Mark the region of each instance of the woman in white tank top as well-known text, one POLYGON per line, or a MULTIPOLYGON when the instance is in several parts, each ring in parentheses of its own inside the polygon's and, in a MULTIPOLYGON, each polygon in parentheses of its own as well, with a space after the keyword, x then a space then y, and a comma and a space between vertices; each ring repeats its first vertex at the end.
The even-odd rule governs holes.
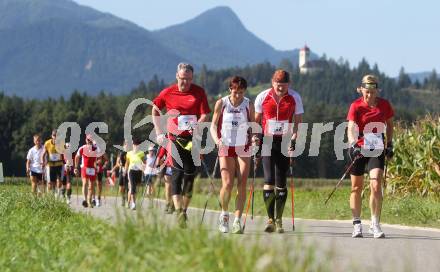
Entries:
POLYGON ((251 152, 251 139, 249 131, 249 122, 254 122, 254 107, 251 101, 244 96, 247 86, 246 79, 236 76, 229 81, 229 95, 220 99, 216 102, 210 130, 212 136, 219 150, 218 157, 219 155, 222 181, 222 187, 220 193, 220 199, 222 207, 222 212, 219 219, 219 230, 224 233, 229 232, 229 218, 228 207, 234 183, 234 178, 236 173, 238 174, 237 189, 237 195, 235 211, 235 218, 232 229, 232 233, 242 233, 241 221, 241 217, 246 197, 246 184, 249 173, 251 152))

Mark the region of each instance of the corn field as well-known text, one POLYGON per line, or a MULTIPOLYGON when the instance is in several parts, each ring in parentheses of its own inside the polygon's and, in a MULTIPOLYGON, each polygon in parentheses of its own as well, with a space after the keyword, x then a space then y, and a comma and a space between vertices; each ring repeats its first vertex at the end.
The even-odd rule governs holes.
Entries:
POLYGON ((413 193, 423 196, 431 195, 434 196, 440 196, 440 116, 435 117, 427 116, 406 128, 401 124, 396 124, 394 132, 394 157, 389 162, 387 178, 387 193, 408 195, 413 193))

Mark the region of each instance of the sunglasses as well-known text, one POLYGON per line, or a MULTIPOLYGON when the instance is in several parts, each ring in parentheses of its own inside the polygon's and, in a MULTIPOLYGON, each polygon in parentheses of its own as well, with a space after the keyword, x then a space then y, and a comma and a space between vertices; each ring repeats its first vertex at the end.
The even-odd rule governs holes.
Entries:
POLYGON ((362 83, 361 86, 362 87, 366 89, 377 89, 378 86, 377 83, 362 83))

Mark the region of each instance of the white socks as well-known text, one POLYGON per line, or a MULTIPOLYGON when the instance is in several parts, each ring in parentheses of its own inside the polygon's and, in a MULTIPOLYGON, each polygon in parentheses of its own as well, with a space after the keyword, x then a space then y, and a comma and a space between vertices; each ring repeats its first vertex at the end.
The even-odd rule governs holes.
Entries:
POLYGON ((377 216, 373 215, 372 214, 371 219, 372 225, 378 225, 379 224, 379 220, 377 216))

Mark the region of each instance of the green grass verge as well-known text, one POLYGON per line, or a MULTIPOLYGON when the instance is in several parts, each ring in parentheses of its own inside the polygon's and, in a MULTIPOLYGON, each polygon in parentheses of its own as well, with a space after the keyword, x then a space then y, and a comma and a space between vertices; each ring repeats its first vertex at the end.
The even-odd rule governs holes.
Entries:
MULTIPOLYGON (((336 180, 316 179, 295 179, 295 217, 311 219, 351 219, 351 211, 349 205, 350 188, 347 181, 343 181, 345 185, 340 187, 329 201, 327 205, 323 205, 325 200, 333 188, 337 181, 336 180)), ((440 228, 440 199, 436 197, 422 197, 417 195, 397 196, 386 195, 383 204, 383 209, 381 220, 384 223, 440 228)), ((206 179, 197 179, 194 188, 194 195, 191 205, 197 207, 204 207, 205 202, 209 191, 209 181, 206 179)), ((254 214, 259 215, 266 215, 263 201, 261 188, 263 183, 261 179, 256 179, 256 185, 254 208, 254 214)), ((362 203, 362 218, 366 219, 370 219, 369 200, 369 189, 367 188, 364 193, 364 197, 362 203)), ((220 179, 214 180, 217 191, 215 195, 211 197, 208 203, 208 208, 218 210, 218 204, 216 199, 220 185, 220 179)), ((289 187, 289 194, 284 213, 284 217, 289 217, 291 213, 291 193, 289 187)), ((11 179, 8 184, 17 184, 23 186, 25 179, 16 178, 13 183, 11 179)), ((232 212, 234 208, 234 199, 232 197, 229 209, 232 212)), ((106 192, 108 195, 116 195, 116 190, 106 192)), ((161 189, 161 195, 163 198, 163 186, 161 189)))
POLYGON ((328 263, 318 262, 312 247, 303 245, 300 239, 291 242, 269 247, 258 245, 258 236, 255 236, 255 243, 244 243, 240 236, 223 236, 217 233, 209 233, 203 229, 193 229, 183 230, 165 225, 156 217, 144 218, 138 212, 136 218, 120 217, 116 223, 111 225, 86 215, 73 212, 64 204, 49 196, 37 198, 29 193, 29 187, 0 185, 0 271, 7 271, 324 271, 328 270, 328 263))

